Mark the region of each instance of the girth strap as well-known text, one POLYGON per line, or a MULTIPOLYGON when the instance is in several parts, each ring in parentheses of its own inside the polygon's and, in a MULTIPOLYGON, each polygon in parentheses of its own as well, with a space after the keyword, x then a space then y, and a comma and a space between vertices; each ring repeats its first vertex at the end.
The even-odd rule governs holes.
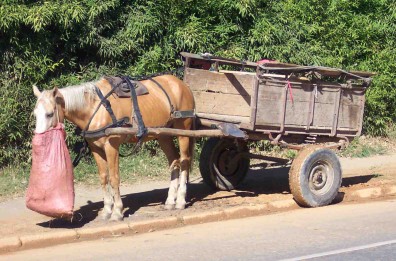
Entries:
POLYGON ((147 129, 144 124, 140 110, 138 104, 136 92, 134 84, 132 84, 129 78, 130 77, 123 76, 122 77, 127 83, 130 89, 133 106, 134 114, 135 114, 138 125, 138 132, 136 135, 136 136, 140 142, 141 138, 147 134, 147 129))

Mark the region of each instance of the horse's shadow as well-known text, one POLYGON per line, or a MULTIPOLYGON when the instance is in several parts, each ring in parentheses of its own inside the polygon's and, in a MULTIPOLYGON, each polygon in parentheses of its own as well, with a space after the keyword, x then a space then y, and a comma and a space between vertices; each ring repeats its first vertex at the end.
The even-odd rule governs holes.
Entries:
MULTIPOLYGON (((279 168, 259 169, 251 169, 245 179, 235 191, 226 195, 223 194, 218 197, 207 198, 207 196, 214 194, 216 192, 204 183, 190 183, 188 187, 188 203, 187 207, 192 207, 196 202, 215 200, 220 198, 239 197, 256 197, 262 194, 290 194, 288 178, 289 167, 277 167, 279 168)), ((123 216, 126 218, 133 214, 143 207, 148 206, 158 206, 164 204, 168 191, 166 187, 162 189, 156 189, 142 192, 127 194, 122 196, 123 203, 126 210, 123 216)), ((80 228, 98 218, 98 213, 103 207, 103 201, 95 202, 88 201, 86 205, 77 210, 72 220, 54 219, 50 221, 39 223, 37 225, 50 228, 80 228)), ((366 175, 364 176, 347 177, 343 179, 342 186, 349 186, 361 183, 366 183, 377 175, 366 175)), ((342 201, 342 197, 337 200, 338 202, 342 201)))

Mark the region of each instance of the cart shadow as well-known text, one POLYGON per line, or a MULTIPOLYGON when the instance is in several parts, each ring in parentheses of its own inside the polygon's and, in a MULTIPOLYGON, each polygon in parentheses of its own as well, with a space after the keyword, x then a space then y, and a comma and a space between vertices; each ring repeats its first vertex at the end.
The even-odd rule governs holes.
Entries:
MULTIPOLYGON (((215 200, 233 197, 256 197, 261 194, 274 194, 279 193, 286 194, 290 194, 288 178, 289 167, 277 167, 279 168, 259 169, 251 169, 245 179, 233 193, 228 195, 221 195, 207 199, 208 196, 217 193, 215 191, 202 182, 189 184, 188 191, 188 203, 187 207, 192 207, 196 202, 215 200)), ((103 201, 94 202, 88 201, 87 204, 76 210, 73 220, 56 219, 36 224, 39 226, 49 228, 80 228, 94 220, 99 218, 98 213, 103 207, 103 201)), ((162 189, 157 189, 136 193, 127 194, 122 197, 125 210, 124 217, 128 217, 143 207, 152 206, 160 206, 164 204, 168 191, 166 187, 162 189)), ((347 177, 343 179, 342 187, 347 187, 356 184, 369 182, 373 178, 379 175, 365 175, 363 176, 347 177)), ((343 201, 343 195, 340 194, 333 203, 337 203, 343 201)))

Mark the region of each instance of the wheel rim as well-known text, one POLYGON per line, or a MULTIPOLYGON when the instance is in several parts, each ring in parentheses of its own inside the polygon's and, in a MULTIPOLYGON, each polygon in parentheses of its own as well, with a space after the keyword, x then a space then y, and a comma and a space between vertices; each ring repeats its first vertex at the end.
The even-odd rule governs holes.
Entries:
POLYGON ((317 195, 323 195, 327 193, 330 189, 332 185, 334 182, 334 169, 331 164, 330 164, 326 161, 320 161, 315 162, 312 166, 311 166, 309 174, 309 187, 312 193, 316 194, 317 195))

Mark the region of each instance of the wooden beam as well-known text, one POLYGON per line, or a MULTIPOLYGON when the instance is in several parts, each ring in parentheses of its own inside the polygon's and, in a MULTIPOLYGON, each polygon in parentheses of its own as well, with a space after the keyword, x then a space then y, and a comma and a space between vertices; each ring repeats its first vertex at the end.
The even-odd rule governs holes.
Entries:
MULTIPOLYGON (((167 128, 148 128, 148 135, 156 135, 177 136, 200 137, 226 137, 226 136, 222 131, 217 129, 211 130, 186 130, 167 128)), ((136 135, 138 131, 136 128, 129 128, 121 127, 119 128, 110 128, 106 129, 105 133, 107 136, 112 135, 125 135, 129 134, 132 135, 136 135)))

